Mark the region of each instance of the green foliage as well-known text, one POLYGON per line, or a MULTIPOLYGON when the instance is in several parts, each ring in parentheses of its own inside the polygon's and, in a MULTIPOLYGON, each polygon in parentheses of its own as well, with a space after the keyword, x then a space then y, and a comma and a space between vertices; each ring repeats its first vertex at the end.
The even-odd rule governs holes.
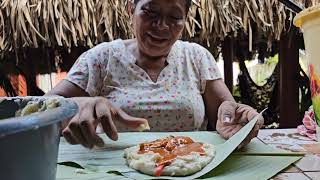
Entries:
POLYGON ((248 70, 252 79, 258 86, 262 86, 266 83, 268 79, 271 75, 273 73, 274 69, 278 63, 278 55, 273 56, 275 57, 271 57, 267 59, 266 59, 265 63, 261 64, 258 64, 250 68, 248 68, 248 70))
POLYGON ((279 61, 279 55, 277 54, 273 57, 268 58, 265 62, 265 64, 270 65, 276 65, 279 61))

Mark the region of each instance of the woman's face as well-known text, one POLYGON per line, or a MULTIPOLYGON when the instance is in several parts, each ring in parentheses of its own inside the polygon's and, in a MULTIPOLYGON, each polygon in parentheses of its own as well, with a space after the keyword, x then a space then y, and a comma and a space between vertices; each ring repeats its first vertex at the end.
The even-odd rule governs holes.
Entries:
POLYGON ((133 16, 133 20, 134 32, 138 42, 139 50, 143 53, 149 56, 154 57, 164 56, 168 54, 172 46, 176 41, 178 39, 184 28, 187 13, 186 2, 185 0, 140 0, 135 6, 132 10, 133 16))

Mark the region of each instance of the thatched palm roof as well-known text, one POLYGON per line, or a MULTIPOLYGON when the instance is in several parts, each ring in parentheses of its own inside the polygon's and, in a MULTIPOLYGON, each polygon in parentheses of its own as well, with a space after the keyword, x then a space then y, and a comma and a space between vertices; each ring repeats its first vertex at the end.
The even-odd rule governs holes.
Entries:
MULTIPOLYGON (((132 37, 131 28, 128 15, 126 9, 126 0, 23 0, 2 0, 0 7, 0 48, 1 52, 10 51, 24 47, 55 47, 60 46, 68 48, 79 45, 91 47, 99 42, 108 41, 118 38, 127 38, 132 37)), ((253 30, 262 33, 268 41, 278 40, 282 32, 286 30, 285 23, 286 19, 292 19, 295 14, 286 9, 278 0, 241 0, 237 1, 229 0, 199 0, 191 9, 186 28, 185 38, 196 37, 201 42, 214 44, 220 42, 229 34, 236 36, 240 33, 247 35, 252 43, 253 30)), ((307 0, 309 4, 314 4, 320 2, 320 0, 307 0)), ((304 5, 305 0, 297 0, 304 5)))

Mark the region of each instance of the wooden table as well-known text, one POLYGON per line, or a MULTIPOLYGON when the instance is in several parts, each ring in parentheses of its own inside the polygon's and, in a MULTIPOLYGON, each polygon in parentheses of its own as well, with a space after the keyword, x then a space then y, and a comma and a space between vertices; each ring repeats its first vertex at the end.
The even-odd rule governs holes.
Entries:
MULTIPOLYGON (((277 180, 320 180, 320 143, 318 146, 317 142, 310 139, 306 137, 302 136, 297 133, 296 129, 277 129, 273 130, 261 130, 257 138, 264 143, 278 148, 295 152, 305 152, 306 154, 304 158, 293 164, 289 167, 277 175, 272 179, 277 180)), ((106 174, 101 174, 102 177, 106 174)))
POLYGON ((302 136, 298 134, 296 129, 276 129, 272 130, 261 130, 258 136, 258 139, 267 144, 279 148, 295 152, 305 152, 306 154, 304 158, 297 162, 293 164, 285 170, 277 175, 277 176, 272 179, 277 180, 320 180, 320 144, 317 144, 317 142, 312 140, 309 138, 302 136))

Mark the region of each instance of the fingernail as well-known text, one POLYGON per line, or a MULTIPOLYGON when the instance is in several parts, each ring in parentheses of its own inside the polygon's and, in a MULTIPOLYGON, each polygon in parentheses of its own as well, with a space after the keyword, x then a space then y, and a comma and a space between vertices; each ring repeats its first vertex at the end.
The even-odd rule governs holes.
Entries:
POLYGON ((105 143, 104 142, 102 139, 98 139, 97 144, 97 146, 102 147, 103 147, 105 143))
POLYGON ((90 146, 91 145, 86 144, 82 144, 82 146, 86 148, 91 149, 90 146))
POLYGON ((118 139, 118 135, 115 133, 112 134, 113 140, 117 141, 118 139))
POLYGON ((227 123, 231 123, 231 118, 227 116, 224 118, 224 122, 227 123))

